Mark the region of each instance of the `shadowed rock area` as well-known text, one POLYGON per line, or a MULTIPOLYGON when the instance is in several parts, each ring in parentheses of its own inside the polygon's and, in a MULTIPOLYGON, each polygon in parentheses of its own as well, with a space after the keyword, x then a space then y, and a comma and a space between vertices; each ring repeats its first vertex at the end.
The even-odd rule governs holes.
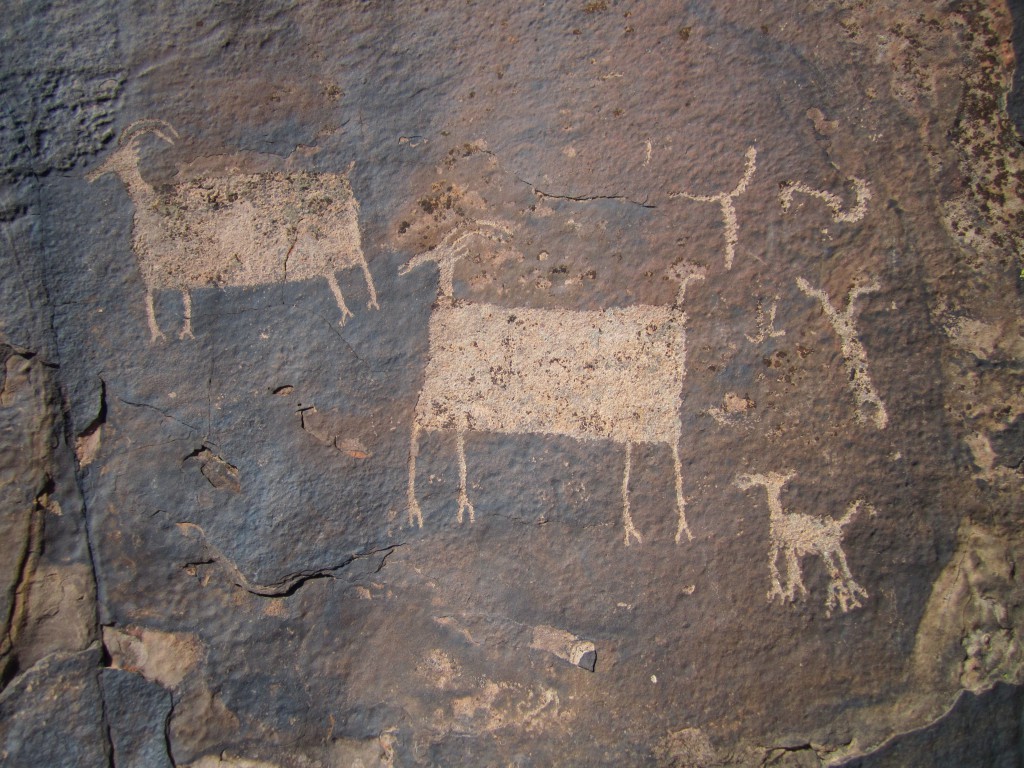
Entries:
POLYGON ((0 231, 0 764, 37 767, 318 768, 388 766, 980 766, 1020 764, 1024 647, 1024 533, 1024 146, 1021 142, 1021 8, 1003 0, 879 2, 574 2, 550 4, 305 2, 132 4, 14 3, 0 32, 0 231))

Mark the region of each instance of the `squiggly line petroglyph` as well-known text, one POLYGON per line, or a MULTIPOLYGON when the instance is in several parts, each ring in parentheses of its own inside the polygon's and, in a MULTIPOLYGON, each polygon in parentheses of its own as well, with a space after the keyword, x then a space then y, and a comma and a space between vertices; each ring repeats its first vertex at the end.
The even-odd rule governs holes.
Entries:
POLYGON ((864 180, 856 177, 851 177, 855 193, 855 204, 848 210, 844 210, 844 203, 841 197, 829 192, 815 189, 801 182, 789 181, 783 183, 779 193, 779 201, 784 213, 789 211, 793 201, 794 194, 798 192, 821 200, 830 208, 833 221, 840 223, 854 223, 863 219, 867 212, 867 204, 873 197, 868 183, 864 180))
POLYGON ((725 270, 731 270, 735 254, 735 250, 738 239, 738 221, 733 200, 746 192, 756 170, 756 147, 752 146, 747 151, 745 157, 745 168, 742 178, 734 189, 728 192, 722 192, 712 195, 696 195, 683 192, 669 194, 671 198, 681 197, 700 202, 718 203, 721 207, 725 236, 725 270))
POLYGON ((826 605, 827 617, 837 607, 844 613, 863 605, 860 598, 867 599, 869 593, 852 577, 842 545, 843 531, 862 507, 873 517, 876 513, 874 508, 862 500, 856 500, 849 505, 844 516, 838 519, 785 512, 780 499, 782 487, 795 476, 795 472, 781 473, 770 472, 763 474, 742 474, 735 479, 735 485, 744 490, 759 486, 765 488, 770 515, 770 539, 769 568, 771 587, 767 595, 769 601, 795 601, 798 592, 804 597, 808 593, 802 579, 800 558, 809 554, 819 555, 830 577, 826 605), (778 568, 778 559, 781 553, 784 557, 786 567, 785 586, 778 568))
POLYGON ((857 335, 854 323, 856 299, 863 295, 879 291, 880 287, 877 282, 855 285, 849 292, 845 309, 841 311, 834 307, 825 291, 812 286, 801 276, 796 282, 801 291, 808 296, 818 300, 841 342, 841 350, 849 377, 849 385, 857 404, 857 420, 862 421, 871 420, 878 429, 883 429, 887 426, 888 418, 886 410, 869 376, 867 354, 857 335))
POLYGON ((423 516, 414 491, 420 430, 456 432, 459 469, 459 523, 467 511, 472 523, 475 513, 468 496, 464 436, 467 431, 568 436, 580 440, 612 440, 626 447, 622 489, 625 544, 643 541, 630 516, 629 481, 632 448, 639 443, 668 443, 673 455, 678 522, 675 540, 693 539, 685 517, 679 449, 681 426, 679 411, 682 381, 685 374, 685 314, 681 308, 688 284, 704 277, 703 269, 687 265, 674 266, 669 273, 679 284, 675 306, 633 306, 594 311, 506 307, 455 300, 451 294, 451 270, 461 251, 455 246, 471 234, 483 234, 476 229, 457 236, 450 234, 438 248, 415 256, 401 270, 402 274, 427 261, 437 261, 441 270, 439 296, 429 323, 429 359, 411 430, 408 476, 409 523, 423 527, 423 516))
POLYGON ((253 286, 318 278, 326 279, 341 313, 341 325, 351 315, 335 276, 335 270, 358 266, 362 269, 369 294, 368 307, 379 309, 374 283, 362 249, 358 221, 359 208, 346 174, 300 172, 244 174, 200 178, 157 190, 143 178, 139 169, 139 140, 150 133, 173 145, 179 134, 163 121, 147 120, 134 123, 125 130, 114 153, 86 178, 91 181, 111 171, 119 176, 134 204, 133 245, 146 288, 146 311, 152 342, 165 338, 156 320, 153 292, 164 288, 182 292, 185 322, 179 338, 193 338, 191 289, 208 286, 253 286))

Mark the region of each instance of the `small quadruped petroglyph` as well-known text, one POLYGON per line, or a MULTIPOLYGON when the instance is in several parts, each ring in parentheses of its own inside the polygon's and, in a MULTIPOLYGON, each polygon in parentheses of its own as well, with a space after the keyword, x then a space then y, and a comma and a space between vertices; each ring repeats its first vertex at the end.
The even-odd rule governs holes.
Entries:
POLYGON ((736 486, 744 490, 759 486, 765 488, 770 516, 770 539, 769 568, 771 587, 767 596, 769 601, 794 601, 799 593, 806 597, 807 591, 802 579, 800 558, 809 554, 819 555, 830 577, 826 610, 828 617, 837 606, 844 613, 863 605, 860 598, 868 599, 868 592, 852 577, 842 545, 844 530, 863 506, 873 517, 876 513, 874 508, 862 500, 853 501, 840 519, 785 512, 781 502, 781 488, 795 476, 794 472, 783 473, 769 472, 762 474, 742 474, 735 479, 736 486), (777 563, 780 553, 784 556, 786 571, 784 587, 777 563))

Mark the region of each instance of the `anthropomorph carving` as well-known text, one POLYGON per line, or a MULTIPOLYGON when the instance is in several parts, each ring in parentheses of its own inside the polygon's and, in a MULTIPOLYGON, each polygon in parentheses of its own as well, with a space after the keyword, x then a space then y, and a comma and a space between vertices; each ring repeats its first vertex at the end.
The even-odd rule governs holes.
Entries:
POLYGON ((807 591, 802 579, 800 558, 809 554, 817 554, 821 559, 830 577, 826 607, 829 617, 836 606, 844 613, 863 605, 860 598, 868 599, 868 592, 852 577, 842 545, 844 530, 863 506, 873 517, 875 509, 861 500, 853 501, 840 519, 785 512, 781 502, 781 488, 796 474, 791 472, 784 474, 771 472, 763 474, 746 474, 738 476, 735 481, 736 486, 744 490, 759 486, 765 488, 770 516, 770 537, 769 570, 771 586, 767 596, 770 603, 777 598, 781 602, 794 601, 799 593, 806 597, 807 591), (780 554, 784 558, 786 571, 784 582, 777 565, 780 554))
POLYGON ((359 206, 345 174, 299 172, 242 174, 200 178, 157 190, 144 179, 139 169, 139 141, 150 133, 172 144, 178 138, 175 130, 163 121, 147 120, 131 124, 120 137, 117 149, 102 165, 87 176, 89 182, 110 171, 118 174, 134 204, 133 244, 146 289, 146 312, 152 341, 164 338, 156 319, 152 294, 158 289, 180 290, 184 305, 184 325, 179 337, 192 338, 190 290, 210 286, 248 286, 321 278, 327 281, 341 313, 341 324, 350 316, 334 271, 359 265, 366 279, 370 308, 378 308, 375 286, 362 250, 358 221, 359 206))
POLYGON ((870 420, 879 430, 887 427, 888 417, 884 405, 873 385, 868 373, 867 353, 856 332, 854 321, 856 313, 855 302, 860 296, 880 290, 878 282, 854 285, 849 292, 845 309, 837 310, 824 290, 814 288, 802 277, 796 280, 799 289, 808 296, 818 300, 841 342, 841 349, 848 375, 849 385, 857 404, 857 420, 862 421, 870 420))
POLYGON ((680 402, 685 366, 685 316, 682 305, 688 283, 704 278, 703 269, 679 265, 669 271, 679 285, 675 306, 633 306, 595 311, 506 307, 455 300, 452 294, 452 269, 469 236, 500 237, 508 234, 507 226, 481 221, 473 231, 448 235, 439 246, 408 261, 401 273, 431 260, 439 265, 440 293, 429 322, 429 359, 412 426, 409 457, 408 502, 410 524, 424 525, 415 487, 420 430, 456 432, 460 476, 458 520, 476 513, 468 497, 464 437, 469 431, 567 436, 580 440, 610 440, 626 447, 622 486, 624 541, 643 541, 630 516, 629 480, 632 448, 638 443, 666 443, 673 454, 678 523, 675 539, 692 538, 685 516, 679 447, 681 437, 680 402))
POLYGON ((699 202, 718 203, 721 208, 724 228, 725 242, 725 270, 731 270, 735 254, 735 250, 738 239, 738 220, 733 200, 746 192, 756 170, 756 162, 757 152, 755 147, 751 146, 747 151, 745 157, 745 169, 742 177, 736 186, 732 191, 725 191, 711 195, 696 195, 683 192, 671 193, 670 198, 681 197, 699 202))

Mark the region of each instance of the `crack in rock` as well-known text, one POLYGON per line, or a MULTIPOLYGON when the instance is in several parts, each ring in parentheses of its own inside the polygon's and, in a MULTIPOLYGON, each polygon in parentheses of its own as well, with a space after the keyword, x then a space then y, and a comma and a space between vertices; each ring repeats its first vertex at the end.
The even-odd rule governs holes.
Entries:
POLYGON ((250 593, 258 596, 275 598, 291 596, 308 581, 325 578, 336 578, 335 574, 357 560, 366 559, 383 552, 381 560, 374 573, 379 573, 383 568, 389 556, 404 543, 398 543, 349 556, 338 564, 319 568, 302 570, 287 575, 276 581, 264 584, 257 583, 245 576, 235 563, 212 544, 201 526, 191 523, 181 522, 176 524, 183 533, 194 532, 199 538, 204 549, 208 554, 208 558, 186 562, 181 567, 186 570, 193 569, 198 565, 207 565, 217 563, 232 583, 250 593))

